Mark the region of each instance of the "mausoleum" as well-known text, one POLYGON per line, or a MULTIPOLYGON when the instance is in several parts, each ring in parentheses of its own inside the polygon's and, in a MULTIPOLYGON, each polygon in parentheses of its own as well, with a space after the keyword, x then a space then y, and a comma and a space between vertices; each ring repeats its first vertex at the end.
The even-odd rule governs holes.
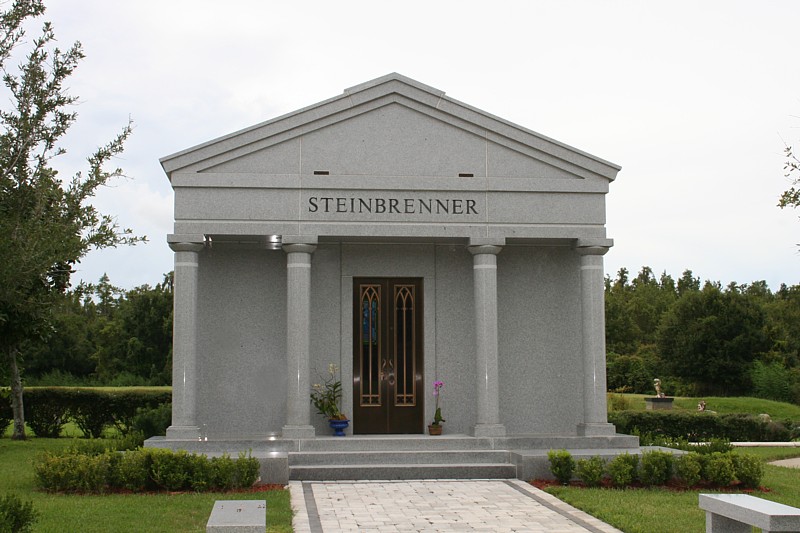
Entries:
MULTIPOLYGON (((637 447, 637 439, 618 435, 607 421, 606 401, 603 256, 612 245, 605 228, 605 196, 620 167, 446 96, 444 92, 395 73, 351 88, 330 99, 161 159, 175 193, 175 225, 167 240, 175 255, 175 305, 173 371, 173 419, 165 438, 150 440, 147 445, 230 452, 250 448, 274 459, 268 478, 303 477, 291 455, 306 450, 352 452, 414 450, 478 450, 612 449, 637 447), (312 385, 325 377, 330 363, 337 365, 343 388, 343 411, 351 418, 347 437, 337 439, 309 402, 312 385), (445 420, 443 438, 425 434, 434 414, 433 381, 444 381, 439 403, 445 420)), ((524 459, 506 457, 505 464, 523 465, 524 459)))

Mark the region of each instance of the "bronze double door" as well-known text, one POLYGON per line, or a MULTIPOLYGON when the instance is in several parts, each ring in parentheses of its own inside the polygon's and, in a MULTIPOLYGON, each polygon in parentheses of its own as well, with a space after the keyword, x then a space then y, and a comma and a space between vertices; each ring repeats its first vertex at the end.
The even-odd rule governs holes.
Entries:
POLYGON ((353 285, 353 359, 353 430, 355 434, 406 434, 423 433, 424 424, 423 348, 423 307, 421 278, 354 278, 353 285))

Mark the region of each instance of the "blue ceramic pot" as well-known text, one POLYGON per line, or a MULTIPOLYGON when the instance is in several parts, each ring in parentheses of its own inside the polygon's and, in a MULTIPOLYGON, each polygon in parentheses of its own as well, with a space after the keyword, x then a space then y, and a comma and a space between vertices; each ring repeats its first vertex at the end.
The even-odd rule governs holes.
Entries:
POLYGON ((330 426, 334 431, 334 436, 338 436, 340 437, 345 436, 344 430, 349 426, 349 420, 334 420, 332 419, 328 421, 330 426))

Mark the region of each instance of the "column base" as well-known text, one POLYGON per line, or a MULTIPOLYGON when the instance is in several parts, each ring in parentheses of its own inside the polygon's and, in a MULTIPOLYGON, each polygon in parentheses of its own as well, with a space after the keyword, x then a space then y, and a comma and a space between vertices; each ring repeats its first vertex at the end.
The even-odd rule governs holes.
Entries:
POLYGON ((313 426, 309 425, 287 425, 282 428, 282 437, 285 438, 299 439, 304 438, 315 438, 315 430, 313 426))
POLYGON ((473 428, 472 435, 475 437, 502 437, 506 436, 506 427, 502 424, 478 424, 473 428))
POLYGON ((614 425, 609 423, 579 423, 577 429, 579 436, 610 436, 616 435, 616 429, 614 425))
POLYGON ((196 426, 173 426, 168 427, 166 431, 166 440, 200 440, 200 429, 196 426))

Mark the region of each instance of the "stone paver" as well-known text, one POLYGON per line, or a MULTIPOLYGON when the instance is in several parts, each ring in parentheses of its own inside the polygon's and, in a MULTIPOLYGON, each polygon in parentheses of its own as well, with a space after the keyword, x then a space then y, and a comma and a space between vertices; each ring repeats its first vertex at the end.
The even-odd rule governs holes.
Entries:
POLYGON ((370 532, 434 532, 438 531, 563 533, 594 532, 610 533, 618 530, 538 489, 518 480, 425 480, 421 481, 382 481, 290 482, 292 508, 296 511, 293 523, 294 531, 300 533, 319 533, 345 531, 370 532))

